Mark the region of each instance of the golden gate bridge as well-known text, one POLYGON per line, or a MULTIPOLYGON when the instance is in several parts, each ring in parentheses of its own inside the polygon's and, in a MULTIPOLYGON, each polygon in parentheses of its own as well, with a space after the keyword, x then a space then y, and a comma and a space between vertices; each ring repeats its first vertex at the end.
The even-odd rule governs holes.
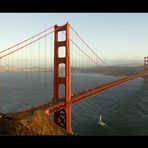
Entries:
MULTIPOLYGON (((42 103, 39 103, 35 105, 31 105, 28 110, 36 110, 40 109, 44 111, 48 116, 54 113, 54 122, 60 126, 66 129, 67 132, 71 134, 72 132, 71 118, 72 110, 72 105, 84 100, 91 96, 95 95, 132 80, 142 77, 147 80, 148 76, 148 57, 144 57, 144 70, 139 71, 133 73, 129 75, 125 75, 110 66, 101 58, 94 51, 75 30, 69 23, 64 24, 66 25, 60 26, 55 25, 23 41, 4 50, 0 51, 0 69, 1 73, 0 78, 1 84, 3 86, 2 73, 7 72, 8 76, 7 82, 9 83, 8 90, 7 95, 11 95, 9 99, 14 96, 14 92, 19 90, 14 84, 12 72, 17 72, 17 76, 21 75, 23 70, 24 74, 24 79, 26 83, 26 87, 31 84, 29 77, 30 72, 36 72, 40 73, 36 80, 41 82, 40 77, 41 72, 47 72, 52 74, 50 75, 44 75, 45 79, 44 84, 42 84, 43 89, 45 92, 42 103), (97 81, 95 85, 92 83, 88 85, 87 82, 80 82, 84 80, 79 79, 79 73, 87 73, 90 80, 94 80, 94 73, 97 74, 103 71, 107 74, 114 76, 114 80, 101 84, 97 81), (51 84, 54 88, 49 91, 47 87, 48 79, 52 80, 51 84), (73 89, 73 82, 78 81, 77 89, 73 89), (78 80, 74 79, 74 73, 78 73, 78 80), (81 86, 82 85, 88 86, 88 88, 82 89, 81 86), (65 94, 62 94, 61 86, 64 86, 63 90, 65 94), (45 97, 47 101, 43 101, 45 97)), ((3 90, 1 90, 1 99, 3 96, 3 90)), ((29 92, 33 93, 33 86, 29 92)), ((20 98, 25 99, 22 95, 20 98)), ((20 84, 19 87, 24 84, 20 84)), ((5 100, 5 98, 2 99, 5 100)))

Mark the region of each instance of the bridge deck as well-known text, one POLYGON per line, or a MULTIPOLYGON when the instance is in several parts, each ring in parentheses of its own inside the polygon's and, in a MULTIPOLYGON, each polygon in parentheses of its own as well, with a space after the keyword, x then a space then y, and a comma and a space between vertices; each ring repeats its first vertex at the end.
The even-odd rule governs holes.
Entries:
MULTIPOLYGON (((148 73, 147 73, 143 71, 142 72, 129 76, 127 76, 123 78, 100 85, 83 91, 72 95, 71 98, 72 96, 72 104, 75 104, 89 97, 100 93, 112 88, 129 81, 137 78, 140 77, 148 76, 148 73)), ((58 100, 53 100, 53 99, 43 104, 41 104, 32 108, 33 109, 38 109, 45 110, 49 109, 48 110, 49 115, 50 113, 55 112, 64 108, 65 106, 65 98, 62 98, 58 100)))

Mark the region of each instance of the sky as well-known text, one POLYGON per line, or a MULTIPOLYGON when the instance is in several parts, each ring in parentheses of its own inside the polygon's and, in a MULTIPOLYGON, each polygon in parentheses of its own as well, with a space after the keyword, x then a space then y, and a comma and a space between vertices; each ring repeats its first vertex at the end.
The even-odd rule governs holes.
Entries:
POLYGON ((105 60, 112 63, 124 63, 142 61, 144 56, 148 56, 148 13, 0 13, 0 51, 11 46, 40 32, 47 28, 56 24, 61 25, 66 24, 64 23, 69 22, 73 27, 84 39, 97 54, 105 60))

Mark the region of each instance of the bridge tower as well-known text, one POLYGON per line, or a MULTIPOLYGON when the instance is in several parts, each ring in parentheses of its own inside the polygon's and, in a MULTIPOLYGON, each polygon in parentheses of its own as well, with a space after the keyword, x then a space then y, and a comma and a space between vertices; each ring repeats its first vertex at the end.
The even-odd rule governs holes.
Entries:
POLYGON ((147 71, 148 71, 148 57, 144 57, 144 70, 147 71))
MULTIPOLYGON (((148 73, 148 57, 144 57, 144 71, 148 73)), ((146 80, 147 82, 148 78, 148 75, 144 76, 143 75, 144 80, 146 80)))
POLYGON ((65 108, 61 110, 54 113, 54 122, 60 126, 66 129, 67 132, 71 134, 72 133, 71 120, 71 83, 70 66, 70 26, 67 22, 67 24, 60 26, 55 25, 54 28, 54 98, 55 100, 59 100, 60 98, 60 85, 63 84, 64 84, 65 88, 65 108), (60 77, 59 70, 59 64, 65 64, 65 77, 60 77), (59 38, 58 33, 61 31, 65 31, 66 36, 66 40, 64 41, 59 41, 59 38), (64 47, 65 49, 65 57, 59 57, 59 52, 60 48, 58 47, 64 47))

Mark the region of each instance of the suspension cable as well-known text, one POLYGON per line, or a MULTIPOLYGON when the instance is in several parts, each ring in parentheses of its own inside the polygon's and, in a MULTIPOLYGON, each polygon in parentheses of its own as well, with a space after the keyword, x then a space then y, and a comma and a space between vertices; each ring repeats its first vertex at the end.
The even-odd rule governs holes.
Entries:
MULTIPOLYGON (((96 56, 98 59, 99 57, 99 61, 100 59, 106 66, 110 66, 105 62, 104 61, 104 60, 95 53, 92 49, 93 48, 89 48, 91 47, 83 40, 85 39, 81 39, 83 38, 76 32, 74 28, 70 25, 71 28, 75 33, 82 41, 96 56)), ((110 67, 107 67, 116 73, 120 74, 118 75, 124 75, 122 74, 116 70, 110 67)))
POLYGON ((37 41, 41 39, 54 32, 60 29, 61 27, 62 29, 62 26, 46 34, 31 42, 21 47, 17 48, 17 49, 6 54, 0 57, 0 59, 1 59, 19 50, 37 41))
MULTIPOLYGON (((99 66, 105 68, 107 71, 108 69, 99 64, 87 54, 77 45, 74 41, 70 39, 70 40, 81 52, 85 55, 93 62, 99 66)), ((114 73, 110 71, 114 76, 115 74, 116 73, 114 73)), ((116 74, 116 75, 117 75, 118 74, 116 74)))
POLYGON ((13 48, 17 46, 30 40, 40 35, 41 34, 42 34, 47 31, 53 28, 55 26, 51 26, 53 27, 48 28, 45 30, 27 39, 21 42, 10 47, 4 50, 0 51, 0 53, 2 53, 13 48))
MULTIPOLYGON (((93 62, 99 66, 104 68, 110 72, 114 75, 118 75, 116 76, 120 75, 116 73, 111 71, 107 68, 102 66, 102 65, 99 64, 87 54, 73 41, 70 37, 70 41, 84 54, 93 62)), ((66 33, 62 31, 63 35, 64 34, 66 33)))

